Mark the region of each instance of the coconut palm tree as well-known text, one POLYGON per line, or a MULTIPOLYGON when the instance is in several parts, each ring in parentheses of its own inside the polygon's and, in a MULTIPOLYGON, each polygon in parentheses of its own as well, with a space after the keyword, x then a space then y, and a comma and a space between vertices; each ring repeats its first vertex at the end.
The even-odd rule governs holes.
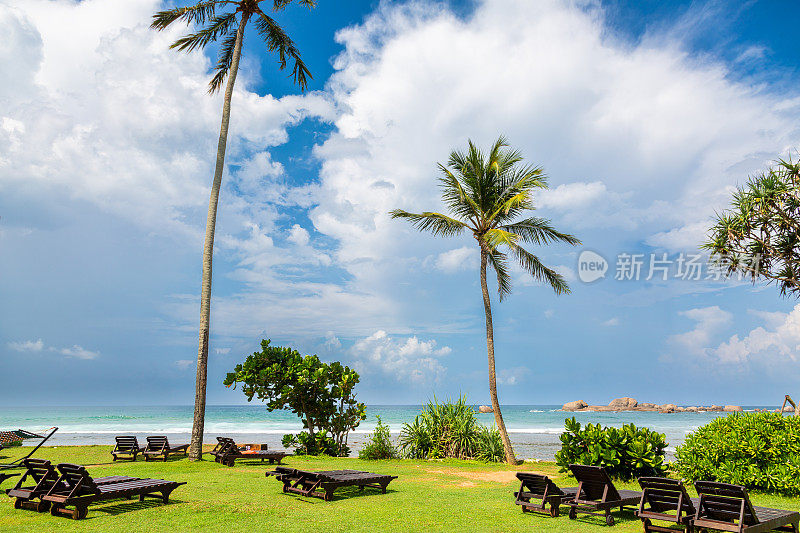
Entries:
POLYGON ((547 219, 536 217, 520 218, 528 211, 533 210, 533 191, 547 187, 546 178, 541 168, 523 164, 520 152, 509 148, 504 137, 500 137, 485 155, 469 140, 467 152, 453 151, 446 166, 440 163, 442 198, 450 214, 434 212, 412 213, 398 209, 390 211, 391 217, 408 220, 418 230, 430 232, 437 236, 452 237, 470 231, 476 240, 480 251, 480 278, 485 314, 490 396, 497 426, 501 434, 507 462, 516 465, 516 460, 504 423, 497 395, 493 327, 490 296, 486 279, 487 266, 495 270, 500 300, 511 293, 511 277, 509 271, 509 259, 515 261, 536 280, 550 285, 557 294, 569 293, 570 289, 563 276, 543 264, 538 257, 522 247, 521 243, 544 245, 554 242, 565 242, 572 245, 581 244, 576 237, 555 230, 547 219))
MULTIPOLYGON (((196 394, 191 443, 189 455, 194 461, 201 458, 204 425, 209 337, 213 250, 217 209, 225 158, 233 90, 238 70, 245 31, 250 21, 266 46, 267 50, 277 52, 280 69, 284 69, 289 61, 293 62, 291 76, 300 89, 304 90, 311 75, 301 58, 300 53, 292 40, 274 18, 266 13, 283 11, 294 0, 201 0, 194 5, 161 11, 154 13, 151 28, 161 31, 178 21, 200 26, 199 30, 181 37, 172 44, 171 48, 186 52, 204 48, 211 43, 222 39, 213 76, 209 84, 209 93, 216 93, 225 84, 221 123, 214 174, 208 210, 204 245, 199 340, 196 380, 196 394), (262 2, 269 4, 265 11, 261 6, 262 2)), ((298 0, 299 4, 311 8, 315 7, 316 0, 298 0)))

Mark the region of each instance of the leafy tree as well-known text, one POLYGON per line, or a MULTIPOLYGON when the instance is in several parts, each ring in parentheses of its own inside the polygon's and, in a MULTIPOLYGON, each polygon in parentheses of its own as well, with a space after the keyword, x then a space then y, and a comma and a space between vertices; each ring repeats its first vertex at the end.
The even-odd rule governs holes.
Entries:
MULTIPOLYGON (((225 158, 233 90, 239 66, 243 40, 247 26, 251 22, 268 50, 277 53, 280 68, 284 69, 289 61, 293 62, 291 76, 303 91, 311 75, 301 58, 300 53, 292 40, 274 18, 266 13, 283 11, 294 0, 273 0, 266 2, 272 6, 264 11, 260 6, 266 0, 202 0, 193 5, 160 11, 154 14, 151 28, 161 31, 178 21, 201 26, 198 31, 185 35, 174 42, 171 47, 188 53, 222 39, 214 74, 209 84, 209 93, 215 93, 225 84, 222 116, 215 168, 208 210, 204 245, 199 340, 196 381, 196 395, 191 444, 189 454, 190 458, 200 460, 202 455, 209 343, 212 265, 217 209, 225 158)), ((311 8, 315 7, 316 0, 298 0, 299 4, 311 8)))
POLYGON ((284 437, 285 444, 299 447, 302 453, 315 454, 348 455, 347 438, 350 431, 366 418, 366 405, 356 401, 354 389, 360 378, 356 372, 338 362, 324 363, 315 355, 303 355, 291 348, 270 346, 270 340, 261 340, 261 352, 255 352, 226 376, 224 383, 226 387, 240 385, 249 402, 255 397, 266 402, 268 411, 288 409, 299 416, 307 433, 298 435, 288 435, 284 437))
POLYGON ((467 152, 453 151, 446 166, 440 163, 442 198, 450 213, 426 212, 417 214, 398 209, 391 211, 391 217, 408 220, 420 231, 428 231, 438 236, 453 237, 468 231, 475 237, 480 251, 480 279, 485 313, 490 396, 497 426, 501 434, 507 462, 514 465, 516 461, 503 419, 497 395, 493 328, 491 306, 486 277, 487 266, 494 268, 497 278, 499 296, 501 300, 511 292, 511 278, 509 272, 509 256, 535 279, 550 285, 557 294, 569 293, 569 287, 562 276, 542 263, 539 258, 522 247, 521 243, 544 245, 554 242, 565 242, 572 245, 581 243, 576 237, 555 230, 547 219, 536 217, 518 218, 533 208, 533 191, 547 187, 546 179, 541 168, 522 164, 523 159, 519 151, 509 149, 505 137, 500 137, 485 155, 469 140, 467 152))
POLYGON ((733 193, 731 209, 717 215, 715 223, 711 229, 708 240, 702 245, 723 268, 728 275, 736 273, 749 277, 754 283, 759 277, 778 284, 782 295, 800 296, 800 163, 780 160, 767 171, 749 179, 746 185, 740 187, 733 193))

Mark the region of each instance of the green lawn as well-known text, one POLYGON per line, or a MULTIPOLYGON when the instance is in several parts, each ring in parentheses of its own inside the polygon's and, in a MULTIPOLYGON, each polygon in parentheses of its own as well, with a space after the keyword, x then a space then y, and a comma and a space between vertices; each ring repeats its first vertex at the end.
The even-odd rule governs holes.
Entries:
MULTIPOLYGON (((418 531, 488 531, 585 532, 610 530, 600 519, 594 517, 572 521, 565 516, 555 519, 524 513, 514 504, 513 491, 517 489, 512 467, 464 461, 363 461, 355 459, 311 458, 288 457, 285 464, 307 469, 362 469, 399 476, 384 495, 374 490, 343 492, 332 502, 283 494, 280 483, 263 475, 267 468, 259 463, 239 463, 232 469, 210 461, 192 462, 182 458, 166 462, 110 462, 110 446, 44 447, 36 456, 53 461, 91 465, 90 472, 97 476, 121 474, 189 482, 174 492, 168 505, 152 500, 113 501, 90 507, 87 519, 80 521, 22 510, 14 510, 10 497, 0 506, 0 529, 4 532, 59 531, 66 527, 71 531, 183 531, 193 529, 231 532, 260 530, 266 526, 273 531, 344 531, 367 530, 418 531)), ((791 509, 800 508, 800 499, 753 494, 754 504, 791 509)), ((544 472, 565 485, 575 485, 574 480, 559 475, 554 463, 527 463, 518 469, 544 472)), ((641 531, 641 524, 630 514, 618 515, 614 531, 641 531)), ((0 455, 13 457, 25 448, 0 451, 0 455)), ((633 484, 621 483, 619 488, 638 488, 633 484)), ((3 483, 3 490, 13 486, 14 480, 3 483)))

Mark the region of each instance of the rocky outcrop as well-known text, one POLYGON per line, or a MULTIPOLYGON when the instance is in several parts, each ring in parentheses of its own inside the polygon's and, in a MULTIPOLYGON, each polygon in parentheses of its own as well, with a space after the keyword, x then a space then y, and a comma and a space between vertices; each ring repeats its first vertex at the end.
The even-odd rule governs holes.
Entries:
MULTIPOLYGON (((741 406, 730 405, 726 406, 713 405, 709 407, 697 406, 682 407, 671 403, 662 405, 644 402, 640 403, 635 399, 630 397, 622 397, 613 400, 607 405, 589 405, 584 401, 575 401, 564 404, 562 411, 601 412, 638 411, 642 411, 666 413, 682 413, 686 412, 690 413, 705 412, 742 412, 741 406)), ((787 411, 791 411, 791 406, 787 406, 787 411)))
POLYGON ((480 405, 482 406, 479 406, 478 411, 481 413, 493 413, 493 411, 492 407, 484 405, 480 405))
POLYGON ((569 402, 563 405, 562 410, 565 411, 576 411, 587 408, 588 404, 583 401, 572 401, 574 402, 569 402))
POLYGON ((619 410, 631 410, 637 407, 638 403, 636 399, 628 397, 623 397, 612 400, 608 405, 608 407, 619 410))

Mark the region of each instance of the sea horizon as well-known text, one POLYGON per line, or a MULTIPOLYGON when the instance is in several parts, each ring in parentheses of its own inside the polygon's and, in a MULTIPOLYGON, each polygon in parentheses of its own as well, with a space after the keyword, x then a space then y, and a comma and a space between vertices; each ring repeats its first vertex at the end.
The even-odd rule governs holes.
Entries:
MULTIPOLYGON (((188 442, 191 433, 193 405, 137 405, 75 406, 46 406, 5 406, 0 413, 0 430, 20 428, 35 431, 55 426, 60 427, 47 445, 112 445, 116 435, 134 435, 143 440, 147 435, 164 434, 174 441, 188 442)), ((562 404, 510 404, 501 406, 504 419, 517 453, 523 459, 552 460, 560 447, 559 435, 564 431, 564 419, 575 417, 581 424, 592 423, 618 427, 630 423, 664 433, 669 444, 666 452, 670 458, 688 434, 717 417, 729 414, 720 412, 670 413, 631 411, 605 412, 569 412, 561 410, 562 404)), ((280 448, 283 434, 299 432, 302 428, 300 420, 290 411, 269 411, 262 405, 216 405, 207 405, 204 442, 215 443, 217 436, 229 436, 240 442, 266 443, 272 448, 280 448)), ((422 404, 367 404, 367 418, 350 434, 349 443, 354 456, 374 429, 379 415, 388 426, 395 442, 399 436, 404 423, 411 422, 420 411, 422 404)), ((476 413, 477 422, 489 426, 494 424, 493 413, 476 413)), ((762 405, 742 406, 745 411, 775 407, 762 405)), ((36 441, 26 441, 24 445, 33 445, 36 441)))

